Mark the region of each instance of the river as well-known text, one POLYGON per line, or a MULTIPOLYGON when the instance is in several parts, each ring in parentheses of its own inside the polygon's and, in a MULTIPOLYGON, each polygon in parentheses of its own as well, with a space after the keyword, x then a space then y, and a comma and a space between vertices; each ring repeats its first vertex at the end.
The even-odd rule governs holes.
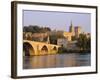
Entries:
POLYGON ((29 69, 44 68, 55 68, 58 67, 56 68, 61 67, 70 67, 85 66, 90 66, 91 64, 91 54, 89 53, 63 53, 65 54, 60 54, 50 55, 36 56, 24 56, 23 59, 23 69, 29 69))

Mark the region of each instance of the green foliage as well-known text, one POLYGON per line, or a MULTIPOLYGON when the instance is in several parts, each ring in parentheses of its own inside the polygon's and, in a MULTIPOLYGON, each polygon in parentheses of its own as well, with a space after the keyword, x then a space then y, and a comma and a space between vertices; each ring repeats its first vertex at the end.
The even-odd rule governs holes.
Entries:
POLYGON ((77 41, 76 45, 82 50, 86 50, 90 49, 91 43, 91 39, 86 37, 86 35, 84 34, 80 34, 78 39, 77 40, 77 41))
POLYGON ((50 43, 53 44, 57 44, 57 36, 55 35, 50 35, 50 43))
POLYGON ((44 33, 52 30, 48 27, 42 27, 35 25, 31 25, 29 26, 24 26, 23 31, 23 32, 27 32, 38 33, 44 33))

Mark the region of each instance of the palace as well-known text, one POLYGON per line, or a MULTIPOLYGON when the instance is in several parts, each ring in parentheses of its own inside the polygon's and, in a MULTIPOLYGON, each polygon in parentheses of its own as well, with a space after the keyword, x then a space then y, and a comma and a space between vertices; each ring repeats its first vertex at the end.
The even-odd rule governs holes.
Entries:
POLYGON ((69 28, 69 32, 63 32, 64 37, 67 38, 68 41, 72 41, 72 37, 74 36, 78 38, 79 36, 82 32, 81 31, 81 27, 80 26, 76 26, 74 27, 71 21, 71 24, 69 28))

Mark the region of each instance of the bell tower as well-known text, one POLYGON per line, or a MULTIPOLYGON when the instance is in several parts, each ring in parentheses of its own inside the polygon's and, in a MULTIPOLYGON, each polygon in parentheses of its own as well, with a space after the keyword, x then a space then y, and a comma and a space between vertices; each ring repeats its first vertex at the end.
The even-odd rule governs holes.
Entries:
POLYGON ((69 27, 69 32, 73 33, 74 36, 74 27, 72 22, 71 20, 70 29, 69 27))
POLYGON ((72 21, 71 20, 70 29, 69 27, 69 32, 74 32, 74 29, 72 21))
POLYGON ((48 35, 47 39, 47 43, 50 44, 50 39, 48 35))

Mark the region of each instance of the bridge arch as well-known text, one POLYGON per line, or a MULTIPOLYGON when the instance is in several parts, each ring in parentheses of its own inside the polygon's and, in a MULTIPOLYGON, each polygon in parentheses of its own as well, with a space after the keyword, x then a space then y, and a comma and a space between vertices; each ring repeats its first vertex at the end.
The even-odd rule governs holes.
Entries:
POLYGON ((33 46, 28 42, 24 42, 23 45, 23 52, 24 54, 22 55, 27 56, 35 55, 35 50, 33 46))
POLYGON ((53 50, 57 50, 57 46, 56 48, 54 45, 53 50))
POLYGON ((58 51, 58 49, 55 45, 52 49, 52 53, 56 54, 58 51))
POLYGON ((48 48, 45 44, 41 49, 41 54, 48 54, 48 48))

